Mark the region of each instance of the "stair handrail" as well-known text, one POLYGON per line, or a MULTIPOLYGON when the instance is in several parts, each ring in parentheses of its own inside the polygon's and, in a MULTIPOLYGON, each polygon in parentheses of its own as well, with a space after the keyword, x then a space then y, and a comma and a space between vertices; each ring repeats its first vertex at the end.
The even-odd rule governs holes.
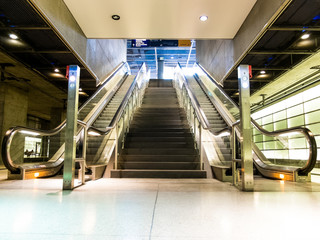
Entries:
POLYGON ((218 131, 214 131, 213 129, 214 128, 210 126, 209 122, 202 109, 199 102, 198 101, 193 92, 190 88, 187 80, 185 75, 184 74, 182 69, 180 63, 178 63, 177 68, 180 72, 183 78, 183 84, 187 92, 192 104, 193 108, 195 109, 196 115, 203 129, 208 131, 215 136, 219 136, 227 134, 228 135, 230 135, 231 131, 231 128, 229 127, 224 128, 218 131))
POLYGON ((149 72, 147 72, 146 64, 143 63, 138 73, 131 84, 127 92, 119 106, 115 114, 106 130, 102 131, 96 128, 92 127, 92 126, 88 128, 88 132, 92 131, 98 134, 95 136, 112 134, 115 130, 114 138, 116 151, 114 156, 115 156, 114 163, 115 161, 115 170, 118 166, 118 155, 119 147, 118 149, 119 139, 123 143, 126 135, 128 131, 128 127, 125 127, 124 114, 126 114, 126 108, 128 107, 129 114, 127 117, 128 121, 127 122, 127 126, 129 126, 131 117, 133 116, 133 111, 130 113, 129 105, 131 96, 134 99, 133 93, 137 93, 135 100, 136 102, 135 107, 139 106, 141 104, 143 92, 144 92, 147 85, 148 80, 149 72), (122 134, 118 132, 118 127, 120 123, 122 117, 123 121, 123 125, 122 129, 123 133, 122 134), (147 77, 145 78, 144 74, 147 74, 147 77), (140 85, 138 80, 141 80, 140 85), (142 81, 141 79, 142 76, 142 81))
MULTIPOLYGON (((268 136, 276 137, 281 135, 285 135, 289 133, 297 132, 303 134, 307 140, 307 141, 309 145, 309 156, 307 161, 305 165, 304 166, 297 169, 298 173, 303 176, 308 174, 314 167, 316 165, 317 157, 317 146, 315 138, 313 134, 308 128, 300 126, 279 130, 273 131, 269 131, 265 129, 261 126, 253 119, 251 117, 251 122, 255 128, 257 128, 259 131, 268 136)), ((207 76, 210 80, 220 91, 235 107, 239 109, 239 107, 230 97, 216 81, 199 63, 195 63, 195 65, 199 67, 207 76)), ((263 153, 255 153, 259 156, 257 157, 262 157, 261 154, 263 153)), ((238 126, 238 130, 240 133, 240 129, 238 126)))
POLYGON ((127 92, 119 106, 117 110, 108 127, 107 126, 105 131, 102 131, 94 127, 90 126, 88 129, 90 132, 90 130, 101 134, 102 135, 106 135, 112 130, 116 127, 120 120, 130 98, 136 86, 137 87, 138 87, 140 91, 141 89, 146 87, 146 82, 140 86, 139 85, 137 81, 139 79, 140 75, 147 72, 145 63, 143 63, 138 73, 131 84, 127 92))
POLYGON ((123 67, 127 68, 127 71, 129 75, 130 73, 130 68, 127 62, 121 62, 118 66, 109 73, 102 82, 103 83, 100 83, 96 86, 99 86, 95 93, 80 106, 79 111, 79 112, 95 97, 96 97, 109 81, 109 80, 117 74, 123 67))
MULTIPOLYGON (((35 136, 52 136, 57 134, 61 132, 66 126, 66 119, 59 125, 55 129, 46 130, 42 130, 28 127, 20 126, 16 126, 12 127, 7 130, 2 142, 1 151, 2 160, 6 168, 12 173, 20 173, 19 165, 14 163, 11 157, 10 153, 10 149, 13 137, 16 133, 21 132, 35 136)), ((78 112, 80 112, 98 93, 102 90, 112 77, 113 77, 125 66, 129 72, 130 70, 128 63, 122 62, 107 76, 103 83, 91 97, 79 108, 78 112)), ((87 123, 80 120, 77 120, 81 127, 77 132, 81 132, 84 128, 88 128, 87 123)), ((60 157, 63 153, 62 154, 60 149, 54 156, 60 155, 60 157)), ((50 162, 51 160, 47 161, 50 162)))

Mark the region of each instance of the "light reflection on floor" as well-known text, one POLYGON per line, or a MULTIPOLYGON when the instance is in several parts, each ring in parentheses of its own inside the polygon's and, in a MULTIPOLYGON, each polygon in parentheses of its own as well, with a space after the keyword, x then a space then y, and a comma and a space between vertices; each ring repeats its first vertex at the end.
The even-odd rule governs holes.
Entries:
POLYGON ((62 183, 62 178, 39 179, 22 181, 5 180, 5 174, 0 170, 0 239, 24 239, 78 239, 109 239, 140 239, 168 240, 175 239, 199 240, 212 239, 318 239, 318 227, 320 207, 320 176, 312 176, 312 183, 296 183, 259 178, 255 178, 255 192, 241 192, 228 183, 222 183, 212 179, 195 180, 191 179, 182 180, 158 179, 103 179, 89 182, 73 191, 61 191, 62 183))

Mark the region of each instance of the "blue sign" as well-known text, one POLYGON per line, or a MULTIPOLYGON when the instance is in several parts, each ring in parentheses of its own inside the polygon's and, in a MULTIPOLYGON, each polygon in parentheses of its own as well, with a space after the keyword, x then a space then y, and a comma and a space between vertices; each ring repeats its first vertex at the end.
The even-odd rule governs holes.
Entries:
POLYGON ((150 40, 144 39, 135 39, 137 40, 132 40, 132 47, 139 47, 137 48, 142 47, 149 47, 150 40))

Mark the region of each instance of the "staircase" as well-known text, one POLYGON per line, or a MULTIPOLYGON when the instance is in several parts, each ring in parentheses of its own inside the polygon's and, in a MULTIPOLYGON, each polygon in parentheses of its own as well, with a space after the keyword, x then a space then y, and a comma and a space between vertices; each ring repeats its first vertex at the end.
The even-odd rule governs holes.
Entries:
POLYGON ((142 105, 136 112, 130 126, 130 130, 127 136, 121 153, 118 159, 118 170, 111 170, 111 177, 116 178, 206 178, 206 171, 200 170, 200 163, 195 149, 192 135, 189 128, 184 110, 179 107, 178 101, 175 90, 172 86, 172 81, 154 79, 156 80, 150 80, 148 88, 146 90, 142 105))

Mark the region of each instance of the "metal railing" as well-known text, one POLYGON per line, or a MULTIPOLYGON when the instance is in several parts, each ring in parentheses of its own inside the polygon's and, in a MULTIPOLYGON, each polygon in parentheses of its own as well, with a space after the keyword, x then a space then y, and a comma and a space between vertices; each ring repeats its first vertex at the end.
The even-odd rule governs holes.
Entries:
POLYGON ((120 150, 124 147, 124 143, 126 135, 129 131, 129 126, 132 119, 134 113, 137 108, 141 106, 142 101, 146 87, 147 87, 149 78, 150 72, 147 72, 146 66, 144 63, 128 90, 110 123, 106 130, 102 131, 96 128, 90 127, 87 131, 95 133, 93 136, 110 135, 109 139, 115 142, 113 146, 115 149, 115 169, 119 168, 118 167, 118 157, 120 150))
MULTIPOLYGON (((63 121, 59 126, 51 130, 41 130, 18 126, 9 129, 4 137, 2 145, 2 158, 5 165, 11 174, 21 174, 21 169, 37 169, 56 168, 63 164, 64 144, 63 140, 64 135, 63 131, 66 125, 66 121, 63 121), (49 160, 44 162, 31 164, 24 164, 23 160, 16 164, 11 155, 10 151, 15 136, 19 135, 19 134, 23 136, 19 137, 23 140, 17 142, 21 145, 24 142, 25 136, 42 137, 48 142, 48 149, 51 147, 48 138, 52 136, 61 135, 57 141, 63 144, 57 148, 53 156, 50 157, 49 160)), ((84 136, 82 140, 82 159, 85 159, 86 155, 86 137, 88 132, 94 130, 91 126, 94 121, 103 110, 114 94, 120 87, 126 78, 130 70, 127 63, 122 63, 109 75, 93 96, 90 97, 79 109, 79 114, 87 108, 89 112, 85 117, 83 121, 78 120, 77 142, 84 136), (112 90, 108 90, 111 84, 112 90)), ((135 85, 132 84, 125 98, 132 96, 128 93, 132 92, 136 85, 142 86, 145 81, 145 77, 147 73, 145 65, 143 64, 137 76, 133 82, 135 85)), ((118 110, 116 115, 123 112, 128 102, 123 101, 118 110)), ((21 157, 21 153, 17 154, 22 158, 21 157)), ((110 128, 106 133, 110 132, 110 128)))
MULTIPOLYGON (((294 172, 301 176, 305 176, 315 167, 317 156, 317 145, 314 136, 310 130, 304 127, 296 127, 274 131, 269 131, 260 126, 258 123, 251 118, 252 126, 266 136, 277 137, 297 133, 303 134, 309 146, 309 153, 308 158, 303 167, 291 167, 275 165, 269 165, 267 159, 257 146, 253 143, 254 158, 256 166, 261 170, 265 170, 266 177, 281 178, 278 174, 272 174, 271 172, 279 171, 280 172, 289 172, 294 174, 294 172)), ((233 155, 233 162, 237 162, 240 160, 235 158, 236 147, 235 140, 241 138, 241 134, 239 126, 240 122, 238 121, 239 111, 239 106, 226 94, 222 88, 206 70, 200 65, 195 63, 195 67, 200 69, 205 76, 209 79, 209 82, 212 86, 210 90, 201 80, 200 77, 196 74, 195 78, 204 90, 204 92, 210 92, 210 98, 213 98, 213 103, 228 125, 232 130, 231 138, 232 138, 231 144, 233 155), (220 103, 218 107, 218 103, 220 103)))
POLYGON ((220 136, 230 135, 230 128, 225 128, 216 132, 210 125, 207 118, 204 113, 197 99, 194 94, 191 90, 188 83, 186 78, 181 68, 180 63, 176 68, 175 75, 173 83, 177 93, 180 105, 185 109, 190 126, 192 126, 193 134, 195 140, 196 146, 195 146, 198 150, 200 161, 201 170, 203 170, 203 164, 204 166, 203 157, 203 146, 204 142, 209 142, 208 137, 203 135, 209 133, 216 137, 222 137, 220 136))

